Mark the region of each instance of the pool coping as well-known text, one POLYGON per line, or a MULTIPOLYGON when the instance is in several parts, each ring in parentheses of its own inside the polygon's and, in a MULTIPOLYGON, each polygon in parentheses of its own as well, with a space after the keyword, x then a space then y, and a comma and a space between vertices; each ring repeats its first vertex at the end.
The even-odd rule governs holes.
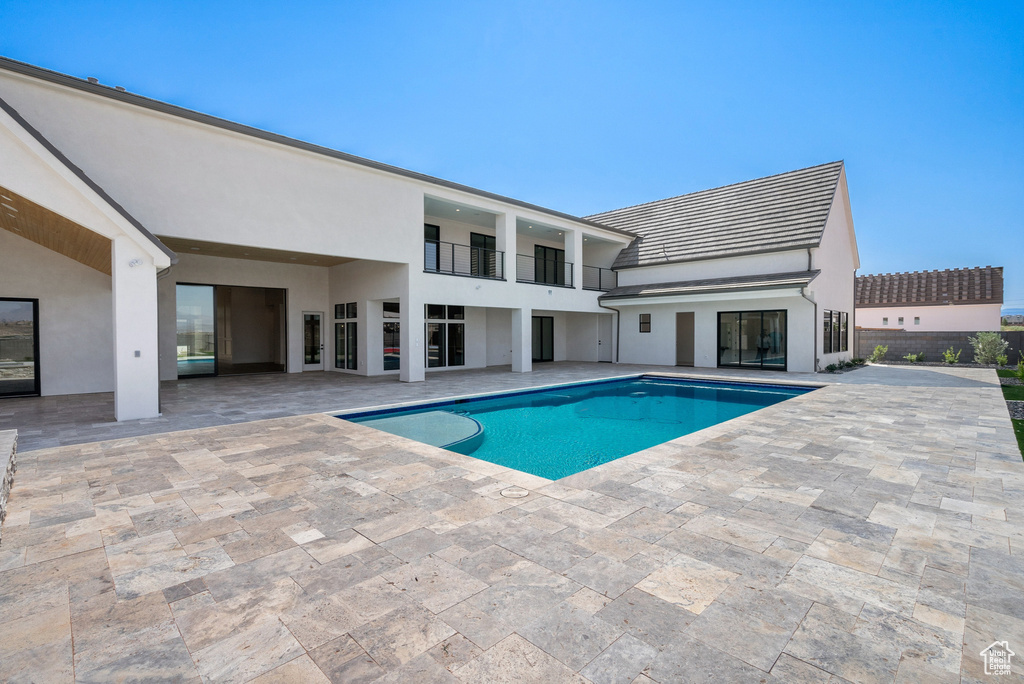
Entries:
POLYGON ((480 401, 492 398, 518 396, 543 392, 562 387, 571 387, 601 384, 648 377, 673 380, 698 381, 702 383, 716 385, 757 387, 766 386, 807 390, 809 391, 826 387, 833 383, 806 381, 779 382, 740 380, 724 380, 719 377, 703 375, 677 374, 662 372, 642 372, 576 382, 542 385, 525 389, 502 390, 494 392, 485 392, 434 399, 425 402, 416 401, 320 412, 326 415, 344 420, 374 416, 416 408, 428 408, 460 402, 480 401))

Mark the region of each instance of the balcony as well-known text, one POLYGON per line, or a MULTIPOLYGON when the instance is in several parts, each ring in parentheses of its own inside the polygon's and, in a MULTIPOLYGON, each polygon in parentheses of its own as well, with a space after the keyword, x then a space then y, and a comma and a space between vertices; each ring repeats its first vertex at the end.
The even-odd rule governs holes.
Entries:
POLYGON ((519 254, 516 260, 516 278, 518 283, 529 283, 570 288, 574 287, 573 280, 573 263, 555 259, 541 259, 531 256, 519 254))
POLYGON ((587 290, 602 291, 606 292, 617 287, 617 273, 610 269, 584 265, 582 268, 582 289, 587 290))
POLYGON ((504 252, 485 248, 439 241, 426 240, 424 251, 424 271, 434 273, 499 280, 505 280, 504 264, 504 252))

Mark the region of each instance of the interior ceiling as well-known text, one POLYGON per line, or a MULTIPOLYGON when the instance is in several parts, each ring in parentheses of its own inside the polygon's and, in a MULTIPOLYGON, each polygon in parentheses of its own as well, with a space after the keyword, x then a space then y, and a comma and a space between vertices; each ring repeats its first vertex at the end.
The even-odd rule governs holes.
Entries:
POLYGON ((58 253, 108 275, 111 275, 111 240, 92 231, 0 185, 0 227, 58 253))
POLYGON ((298 264, 314 266, 333 266, 350 262, 355 259, 318 254, 261 248, 164 236, 157 236, 167 247, 180 255, 189 254, 280 263, 298 264))
POLYGON ((475 207, 442 200, 427 196, 424 201, 424 211, 425 215, 447 220, 456 221, 485 228, 494 229, 496 224, 496 215, 475 207))

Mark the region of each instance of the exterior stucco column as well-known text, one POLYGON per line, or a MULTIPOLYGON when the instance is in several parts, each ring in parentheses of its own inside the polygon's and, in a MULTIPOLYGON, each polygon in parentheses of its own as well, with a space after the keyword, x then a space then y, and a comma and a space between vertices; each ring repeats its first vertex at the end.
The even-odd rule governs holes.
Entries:
POLYGON ((496 216, 495 223, 495 238, 496 250, 504 254, 504 278, 514 283, 516 275, 515 271, 516 265, 516 215, 511 212, 496 216))
POLYGON ((419 382, 425 379, 424 331, 425 327, 424 310, 424 302, 407 280, 404 293, 400 298, 400 330, 401 356, 399 377, 402 382, 419 382))
POLYGON ((512 371, 524 373, 532 371, 532 309, 512 309, 511 333, 512 343, 512 371))
POLYGON ((566 233, 564 238, 565 256, 566 261, 573 264, 572 269, 572 277, 574 289, 581 290, 583 281, 583 232, 578 230, 574 230, 566 233))
POLYGON ((112 240, 112 290, 114 341, 115 418, 119 421, 160 416, 159 407, 158 304, 156 270, 153 259, 128 238, 122 236, 112 240))

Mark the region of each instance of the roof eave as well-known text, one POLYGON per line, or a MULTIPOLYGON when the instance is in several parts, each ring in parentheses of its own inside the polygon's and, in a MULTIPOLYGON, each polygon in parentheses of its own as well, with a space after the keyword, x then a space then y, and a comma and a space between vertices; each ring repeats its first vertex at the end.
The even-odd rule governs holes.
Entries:
POLYGON ((0 69, 64 86, 169 115, 313 153, 389 173, 516 206, 632 238, 639 237, 636 233, 598 223, 594 221, 469 186, 364 158, 242 124, 110 87, 0 56, 0 69))

